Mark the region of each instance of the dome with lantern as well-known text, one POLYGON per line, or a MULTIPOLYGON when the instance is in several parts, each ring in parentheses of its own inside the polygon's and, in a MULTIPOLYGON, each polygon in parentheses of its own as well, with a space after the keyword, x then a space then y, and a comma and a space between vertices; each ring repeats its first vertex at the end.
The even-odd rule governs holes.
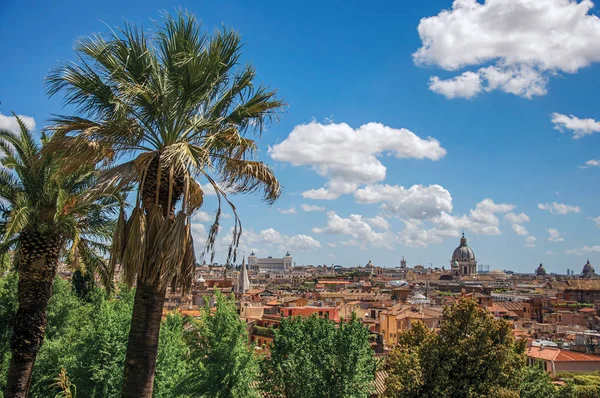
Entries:
POLYGON ((471 261, 475 260, 475 255, 473 251, 467 244, 467 239, 465 238, 464 231, 460 240, 460 245, 454 251, 452 257, 452 261, 471 261))

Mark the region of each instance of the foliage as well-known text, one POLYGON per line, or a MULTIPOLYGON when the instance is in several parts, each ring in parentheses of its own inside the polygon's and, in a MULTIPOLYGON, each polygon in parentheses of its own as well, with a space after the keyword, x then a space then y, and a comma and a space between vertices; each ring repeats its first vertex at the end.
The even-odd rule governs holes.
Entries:
POLYGON ((439 332, 431 331, 421 323, 413 324, 412 328, 399 334, 399 345, 391 356, 386 369, 391 376, 387 386, 391 395, 432 397, 449 396, 484 397, 498 395, 507 396, 519 390, 522 369, 525 364, 524 342, 515 338, 509 324, 504 320, 496 319, 485 310, 479 308, 473 300, 462 299, 454 304, 445 308, 443 322, 439 332))
POLYGON ((216 307, 213 312, 207 305, 203 310, 200 319, 194 323, 187 337, 190 342, 190 350, 191 364, 186 376, 179 385, 180 394, 187 397, 242 398, 259 397, 258 393, 253 387, 257 379, 259 370, 257 361, 248 344, 248 336, 245 323, 239 317, 233 300, 217 291, 216 298, 216 307))
POLYGON ((89 300, 92 290, 95 285, 94 275, 90 272, 86 270, 83 273, 81 269, 76 269, 72 275, 72 281, 73 289, 75 293, 80 299, 85 300, 89 300))
POLYGON ((76 386, 72 383, 70 381, 67 374, 65 369, 61 368, 58 376, 54 380, 56 381, 50 386, 55 388, 59 391, 56 395, 56 398, 76 398, 76 386))
POLYGON ((10 360, 10 339, 12 322, 17 310, 17 289, 18 277, 16 272, 10 272, 3 277, 0 274, 0 397, 5 386, 6 376, 10 360))
POLYGON ((192 365, 189 360, 189 348, 185 338, 185 331, 184 326, 188 320, 183 317, 178 313, 168 314, 161 327, 159 338, 159 349, 157 361, 157 368, 154 383, 153 398, 169 398, 174 396, 174 392, 179 382, 191 371, 192 365))
POLYGON ((566 385, 562 389, 560 397, 577 398, 596 397, 600 396, 600 371, 588 373, 563 373, 556 375, 561 379, 565 381, 566 385))
POLYGON ((263 362, 263 389, 273 394, 290 398, 311 397, 368 397, 372 390, 376 367, 376 360, 369 343, 369 330, 355 317, 338 325, 333 321, 313 316, 307 318, 295 317, 283 318, 280 328, 276 330, 270 357, 263 362))
MULTIPOLYGON (((70 384, 77 385, 78 397, 119 397, 120 392, 127 339, 133 304, 134 290, 121 289, 116 297, 107 296, 103 290, 94 287, 87 300, 79 299, 68 282, 57 278, 53 288, 53 295, 48 307, 48 327, 45 340, 41 348, 35 365, 30 396, 54 398, 57 391, 52 385, 63 368, 68 372, 70 384)), ((186 359, 187 345, 183 338, 185 320, 178 314, 167 316, 161 331, 155 383, 155 397, 172 397, 174 386, 187 370, 186 359)), ((10 332, 11 321, 16 311, 17 304, 16 291, 17 277, 15 271, 0 279, 0 355, 0 387, 4 386, 10 353, 8 345, 10 332)))
POLYGON ((521 398, 536 398, 541 397, 550 398, 554 398, 558 397, 558 390, 553 383, 552 379, 538 364, 534 364, 534 366, 529 366, 524 368, 523 378, 521 385, 521 398))

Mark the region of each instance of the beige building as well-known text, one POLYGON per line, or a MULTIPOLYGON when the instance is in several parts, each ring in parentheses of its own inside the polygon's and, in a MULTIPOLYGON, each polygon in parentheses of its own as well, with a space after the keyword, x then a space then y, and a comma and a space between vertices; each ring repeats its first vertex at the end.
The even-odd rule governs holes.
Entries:
POLYGON ((424 323, 428 328, 432 329, 440 327, 442 319, 443 313, 442 307, 425 307, 417 305, 405 304, 398 304, 390 308, 379 313, 379 321, 380 333, 382 334, 384 341, 387 345, 394 345, 398 342, 397 338, 399 333, 403 330, 410 329, 415 322, 419 321, 424 323))
POLYGON ((251 270, 258 272, 277 272, 281 273, 285 272, 289 272, 292 268, 293 260, 289 252, 282 258, 274 258, 270 256, 266 258, 258 258, 253 251, 249 257, 248 255, 248 264, 251 270))

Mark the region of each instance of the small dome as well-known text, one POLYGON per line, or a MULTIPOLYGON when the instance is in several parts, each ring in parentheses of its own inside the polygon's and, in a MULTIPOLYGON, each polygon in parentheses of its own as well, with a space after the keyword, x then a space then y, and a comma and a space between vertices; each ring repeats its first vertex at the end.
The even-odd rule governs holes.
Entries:
POLYGON ((536 275, 539 276, 544 276, 546 275, 546 271, 542 264, 540 264, 538 268, 536 270, 536 275))
POLYGON ((587 263, 584 265, 582 273, 585 276, 590 276, 594 274, 595 272, 594 267, 593 267, 588 259, 587 263))
POLYGON ((201 276, 198 278, 197 278, 196 282, 199 283, 205 283, 205 279, 201 276))
POLYGON ((455 249, 452 256, 452 260, 459 261, 475 261, 475 256, 473 250, 467 245, 467 241, 463 232, 460 242, 460 246, 455 249))
POLYGON ((371 260, 370 259, 366 266, 366 268, 374 268, 374 266, 371 260))

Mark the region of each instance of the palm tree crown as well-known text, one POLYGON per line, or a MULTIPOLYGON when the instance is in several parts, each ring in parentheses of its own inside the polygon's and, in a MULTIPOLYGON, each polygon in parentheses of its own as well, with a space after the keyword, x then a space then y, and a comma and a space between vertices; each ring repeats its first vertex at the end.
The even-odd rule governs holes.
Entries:
MULTIPOLYGON (((262 86, 254 87, 255 70, 249 65, 238 67, 241 43, 237 33, 224 29, 210 37, 203 33, 201 26, 193 16, 181 12, 175 17, 167 15, 155 35, 148 35, 142 30, 130 25, 106 38, 100 35, 80 40, 75 47, 80 62, 61 65, 50 74, 47 81, 50 96, 63 91, 66 103, 75 104, 83 117, 56 117, 52 128, 58 149, 67 149, 74 165, 102 161, 113 162, 118 155, 133 159, 106 170, 101 178, 102 186, 118 186, 133 183, 138 187, 138 200, 121 240, 117 244, 127 279, 133 281, 135 273, 168 281, 179 279, 187 286, 191 283, 190 264, 182 264, 183 258, 173 258, 165 262, 158 258, 159 250, 185 252, 192 249, 181 243, 187 239, 170 239, 178 244, 168 249, 168 226, 159 240, 146 234, 146 243, 156 248, 151 259, 143 255, 143 232, 161 226, 164 218, 173 218, 175 205, 182 199, 177 225, 178 238, 185 237, 186 218, 202 205, 204 194, 199 180, 204 179, 211 185, 219 199, 219 206, 206 249, 214 255, 213 244, 218 230, 221 198, 230 203, 225 192, 251 192, 261 189, 267 202, 274 202, 280 196, 280 185, 269 167, 255 159, 257 146, 254 140, 247 137, 247 132, 261 133, 266 122, 273 118, 282 107, 282 102, 275 99, 275 93, 262 86), (144 261, 151 269, 143 269, 144 261), (129 245, 134 239, 136 248, 129 245)), ((227 260, 235 259, 235 247, 241 233, 241 225, 236 214, 233 245, 227 260)))
MULTIPOLYGON (((0 255, 11 249, 22 249, 24 235, 42 236, 60 245, 61 253, 67 263, 80 268, 88 268, 92 271, 98 271, 104 282, 108 283, 107 265, 104 260, 110 248, 109 243, 113 232, 115 215, 118 208, 117 198, 114 194, 96 200, 87 193, 95 180, 95 172, 89 167, 65 174, 61 170, 62 159, 55 155, 42 153, 42 147, 48 145, 48 138, 42 133, 41 144, 36 142, 30 131, 21 119, 15 115, 20 129, 18 135, 6 130, 0 130, 0 246, 0 255)), ((19 254, 14 257, 17 267, 19 262, 24 260, 19 254)))

